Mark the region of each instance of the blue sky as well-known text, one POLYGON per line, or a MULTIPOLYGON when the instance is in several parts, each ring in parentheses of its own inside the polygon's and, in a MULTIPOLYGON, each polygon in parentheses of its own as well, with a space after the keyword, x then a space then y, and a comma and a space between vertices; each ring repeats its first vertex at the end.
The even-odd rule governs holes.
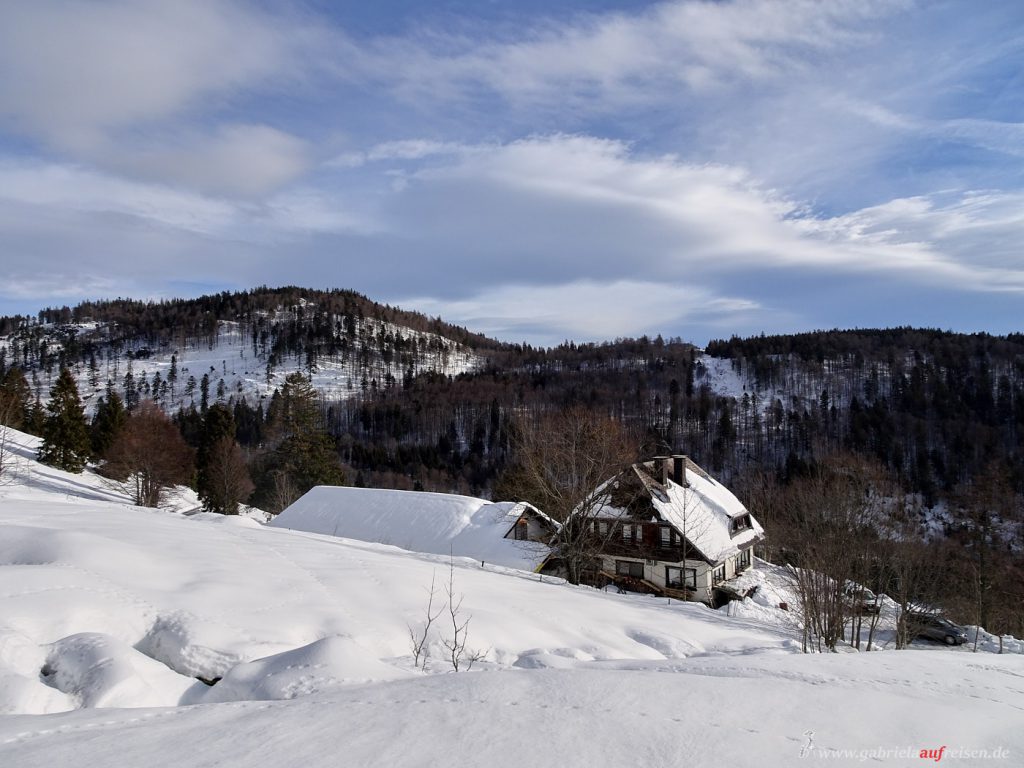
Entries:
POLYGON ((28 312, 89 298, 186 296, 263 284, 353 288, 378 300, 425 311, 507 340, 540 343, 660 333, 698 342, 726 335, 907 324, 1002 333, 1019 330, 1024 287, 1024 4, 1011 0, 731 0, 695 2, 395 0, 380 2, 190 0, 117 2, 40 0, 0 5, 0 313, 28 312))

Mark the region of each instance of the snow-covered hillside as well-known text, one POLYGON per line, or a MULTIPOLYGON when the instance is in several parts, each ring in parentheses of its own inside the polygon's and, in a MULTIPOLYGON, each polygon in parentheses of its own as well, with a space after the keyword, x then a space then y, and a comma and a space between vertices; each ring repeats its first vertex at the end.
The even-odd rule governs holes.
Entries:
POLYGON ((1014 726, 1024 708, 1024 656, 917 651, 805 656, 792 629, 676 601, 608 594, 528 573, 391 547, 261 526, 245 519, 132 508, 89 473, 71 476, 31 461, 31 439, 15 434, 22 464, 0 490, 0 765, 17 767, 55 764, 200 766, 434 765, 446 760, 472 765, 705 765, 717 760, 740 765, 793 765, 803 748, 822 755, 826 749, 864 750, 917 748, 1006 749, 1012 757, 1024 756, 1024 734, 1014 726), (451 617, 444 612, 432 628, 428 669, 415 668, 408 631, 422 629, 432 578, 436 583, 435 608, 445 603, 449 578, 468 629, 467 647, 483 656, 470 672, 453 672, 444 642, 452 637, 451 617))
MULTIPOLYGON (((76 360, 71 367, 87 410, 92 409, 110 381, 123 397, 128 373, 141 398, 152 397, 169 411, 201 401, 203 376, 208 378, 208 401, 244 396, 254 403, 281 386, 288 374, 301 371, 308 375, 314 387, 328 400, 345 399, 370 388, 381 388, 403 380, 403 376, 431 371, 451 376, 472 370, 481 362, 472 350, 437 334, 420 332, 377 319, 363 318, 354 325, 353 342, 342 351, 322 352, 312 361, 303 354, 276 354, 252 340, 254 330, 243 323, 221 320, 212 336, 153 346, 140 339, 114 345, 106 342, 113 329, 106 325, 93 322, 55 327, 47 338, 51 356, 63 347, 59 339, 71 333, 96 345, 97 352, 88 363, 76 360), (403 355, 394 350, 396 343, 417 352, 403 355)), ((33 390, 45 402, 57 372, 52 366, 50 372, 34 371, 33 390)), ((292 314, 282 309, 275 314, 275 323, 287 325, 292 314)), ((0 348, 12 349, 13 337, 0 337, 0 348)))

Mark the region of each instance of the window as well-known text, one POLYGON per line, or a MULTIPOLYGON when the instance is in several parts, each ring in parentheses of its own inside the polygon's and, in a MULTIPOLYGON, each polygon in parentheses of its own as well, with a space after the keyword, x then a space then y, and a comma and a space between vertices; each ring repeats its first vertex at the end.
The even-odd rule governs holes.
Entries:
POLYGON ((751 566, 751 549, 747 549, 740 552, 737 556, 735 565, 737 574, 741 571, 745 570, 751 566))
POLYGON ((624 542, 629 543, 639 543, 642 539, 642 526, 637 524, 624 524, 622 527, 622 537, 624 542))
POLYGON ((696 589, 696 569, 666 566, 666 587, 676 589, 696 589))
POLYGON ((608 535, 608 523, 604 521, 598 521, 597 526, 599 535, 604 536, 608 535))
POLYGON ((616 560, 616 574, 622 576, 627 576, 640 579, 644 578, 644 567, 643 563, 630 561, 616 560))
POLYGON ((724 563, 714 569, 713 573, 713 577, 712 582, 716 585, 724 581, 726 577, 726 567, 724 563))
POLYGON ((529 535, 528 530, 528 521, 522 516, 517 522, 515 526, 515 531, 514 538, 521 541, 528 540, 529 535))
POLYGON ((660 526, 660 542, 661 546, 667 548, 672 545, 672 529, 668 526, 660 526))
POLYGON ((744 514, 731 520, 730 527, 733 534, 752 528, 752 522, 749 514, 744 514))

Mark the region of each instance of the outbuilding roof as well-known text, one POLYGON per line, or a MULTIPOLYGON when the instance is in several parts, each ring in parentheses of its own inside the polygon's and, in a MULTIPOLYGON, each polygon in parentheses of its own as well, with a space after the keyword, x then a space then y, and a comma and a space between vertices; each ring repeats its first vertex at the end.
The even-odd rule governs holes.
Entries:
POLYGON ((532 570, 547 556, 549 549, 543 544, 503 538, 524 512, 557 528, 557 524, 531 505, 521 502, 491 502, 477 498, 451 494, 333 486, 316 486, 271 521, 272 526, 392 545, 411 551, 472 558, 503 566, 532 570))

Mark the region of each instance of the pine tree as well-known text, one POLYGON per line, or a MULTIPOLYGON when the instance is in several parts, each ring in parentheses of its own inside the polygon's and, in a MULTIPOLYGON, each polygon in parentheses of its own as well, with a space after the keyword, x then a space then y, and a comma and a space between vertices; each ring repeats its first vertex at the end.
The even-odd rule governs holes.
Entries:
POLYGON ((43 427, 43 442, 39 451, 39 461, 67 471, 78 473, 83 470, 91 450, 88 426, 75 380, 69 369, 63 368, 50 393, 47 414, 43 427))
POLYGON ((197 490, 206 510, 223 514, 237 514, 238 505, 246 501, 254 488, 241 450, 235 440, 235 424, 232 410, 219 402, 209 408, 204 418, 197 456, 197 490))
POLYGON ((299 371, 286 376, 284 385, 272 400, 269 415, 271 438, 276 445, 267 459, 261 479, 259 502, 275 513, 315 485, 343 485, 345 480, 333 440, 323 427, 317 393, 307 378, 299 371))
POLYGON ((171 357, 170 366, 167 376, 167 382, 169 383, 171 394, 172 402, 175 396, 175 388, 178 376, 177 356, 175 352, 171 357))
POLYGON ((253 483, 242 451, 238 444, 232 437, 222 436, 207 449, 201 497, 207 510, 224 514, 238 514, 239 505, 246 502, 254 489, 253 483))
POLYGON ((200 383, 201 398, 200 405, 200 412, 205 415, 208 409, 209 403, 209 388, 210 384, 209 379, 209 375, 204 373, 200 383))
POLYGON ((25 424, 24 431, 30 434, 37 435, 42 435, 45 423, 46 415, 46 411, 37 395, 34 402, 29 410, 27 420, 25 424))
POLYGON ((92 421, 90 434, 93 456, 98 458, 104 455, 114 442, 126 423, 127 411, 121 398, 110 382, 108 386, 106 398, 100 398, 92 421))
POLYGON ((29 423, 32 405, 31 389, 25 376, 21 369, 12 367, 7 370, 0 382, 0 411, 3 415, 2 423, 15 429, 26 431, 29 423))
POLYGON ((127 410, 132 411, 138 405, 139 399, 135 380, 133 372, 132 360, 129 358, 127 365, 127 370, 123 380, 124 400, 127 410))

